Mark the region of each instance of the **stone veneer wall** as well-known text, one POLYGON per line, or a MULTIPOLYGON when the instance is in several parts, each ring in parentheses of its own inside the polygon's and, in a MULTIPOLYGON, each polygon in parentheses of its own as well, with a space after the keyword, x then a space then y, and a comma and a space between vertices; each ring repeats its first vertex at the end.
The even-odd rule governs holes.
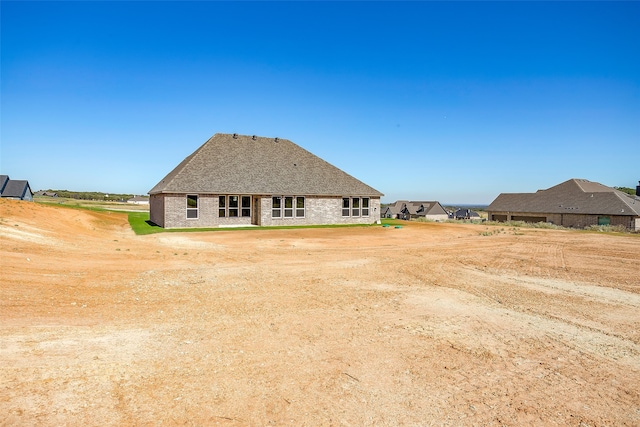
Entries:
MULTIPOLYGON (((225 226, 239 226, 252 224, 251 217, 218 217, 218 195, 198 195, 199 204, 198 219, 186 219, 186 194, 160 194, 151 196, 150 203, 150 220, 156 224, 168 228, 203 228, 225 226), (164 211, 164 217, 160 214, 164 211)), ((369 217, 342 217, 342 197, 317 197, 309 196, 305 197, 305 218, 285 218, 275 219, 271 217, 272 201, 272 196, 258 196, 253 195, 252 204, 257 196, 260 205, 258 209, 260 216, 258 226, 296 225, 345 224, 370 224, 380 220, 380 198, 370 198, 369 217)), ((252 206, 252 210, 257 207, 252 206)))

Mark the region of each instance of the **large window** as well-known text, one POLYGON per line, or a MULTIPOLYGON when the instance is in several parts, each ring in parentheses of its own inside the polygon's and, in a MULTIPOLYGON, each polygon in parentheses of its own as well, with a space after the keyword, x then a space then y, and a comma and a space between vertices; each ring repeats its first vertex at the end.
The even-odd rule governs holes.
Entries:
POLYGON ((219 207, 219 217, 251 217, 251 196, 243 196, 231 195, 227 196, 221 195, 219 198, 218 209, 219 207))
POLYGON ((242 196, 241 199, 241 215, 244 217, 250 217, 251 215, 251 197, 249 196, 242 196))
POLYGON ((284 216, 285 218, 289 218, 293 217, 293 197, 287 196, 288 197, 284 197, 284 216))
POLYGON ((226 217, 226 196, 219 196, 219 217, 226 217))
POLYGON ((303 197, 296 197, 296 217, 304 217, 305 215, 305 198, 303 197))
POLYGON ((350 199, 348 198, 343 198, 342 201, 342 216, 346 216, 346 217, 350 216, 350 199))
POLYGON ((281 198, 279 197, 272 197, 272 217, 275 218, 281 218, 282 214, 281 209, 282 211, 282 207, 281 198))
POLYGON ((352 198, 351 202, 352 206, 352 215, 353 217, 357 217, 360 216, 360 198, 352 198))
POLYGON ((368 198, 362 198, 362 216, 364 217, 369 216, 369 203, 370 199, 368 198))
POLYGON ((197 219, 198 217, 198 196, 196 195, 187 195, 186 202, 186 215, 187 219, 197 219))
POLYGON ((346 197, 342 199, 342 216, 345 217, 351 216, 354 217, 365 217, 369 216, 370 208, 370 198, 363 197, 363 198, 356 197, 350 198, 346 197))
POLYGON ((239 215, 239 196, 228 196, 228 216, 231 217, 238 217, 239 215))
POLYGON ((272 196, 272 218, 293 218, 294 216, 298 218, 305 218, 305 198, 301 196, 272 196))

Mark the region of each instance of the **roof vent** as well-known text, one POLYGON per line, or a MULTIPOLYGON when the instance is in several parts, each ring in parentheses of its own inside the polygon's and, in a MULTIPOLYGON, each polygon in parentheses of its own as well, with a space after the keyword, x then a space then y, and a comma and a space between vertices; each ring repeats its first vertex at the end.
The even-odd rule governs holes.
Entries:
POLYGON ((277 137, 275 137, 275 142, 279 142, 279 138, 277 137))
POLYGON ((252 138, 252 140, 256 140, 257 139, 256 135, 253 135, 252 138))
MULTIPOLYGON (((639 184, 636 188, 636 196, 640 197, 640 186, 639 184)), ((639 183, 640 185, 640 180, 639 183)))
POLYGON ((234 139, 237 139, 238 138, 238 134, 236 133, 234 133, 233 136, 234 139))

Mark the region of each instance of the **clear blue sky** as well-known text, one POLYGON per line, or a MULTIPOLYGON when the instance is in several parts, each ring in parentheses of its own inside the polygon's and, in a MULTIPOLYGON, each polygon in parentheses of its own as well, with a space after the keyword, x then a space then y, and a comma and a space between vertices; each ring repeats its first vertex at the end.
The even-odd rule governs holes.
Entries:
POLYGON ((640 179, 640 2, 62 2, 1 2, 1 115, 0 172, 14 179, 28 179, 33 188, 144 194, 184 158, 217 132, 287 138, 384 193, 383 203, 398 199, 438 200, 444 203, 490 203, 500 192, 532 192, 577 177, 612 186, 635 187, 640 179))

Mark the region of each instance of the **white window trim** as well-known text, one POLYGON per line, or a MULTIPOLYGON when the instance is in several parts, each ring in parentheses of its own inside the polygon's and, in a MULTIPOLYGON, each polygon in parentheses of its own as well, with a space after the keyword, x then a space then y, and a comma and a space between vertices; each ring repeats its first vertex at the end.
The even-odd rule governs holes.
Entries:
POLYGON ((304 196, 294 196, 294 218, 306 218, 306 197, 304 196), (303 202, 303 206, 304 207, 300 208, 297 207, 297 203, 299 198, 301 198, 303 202), (298 210, 300 210, 300 209, 303 211, 303 215, 301 216, 298 215, 298 210))
POLYGON ((196 194, 187 194, 185 199, 186 205, 185 215, 187 220, 195 220, 199 219, 199 209, 200 199, 198 195, 196 194), (189 207, 188 202, 190 196, 192 196, 196 198, 196 207, 194 208, 189 207), (195 217, 189 217, 189 211, 195 211, 196 215, 195 217))
POLYGON ((276 220, 280 220, 283 219, 283 201, 282 203, 283 196, 272 196, 271 203, 271 218, 276 220), (273 199, 279 199, 280 201, 280 205, 278 208, 274 208, 273 201, 273 199), (273 216, 273 214, 274 210, 278 210, 280 212, 280 216, 273 216))
POLYGON ((272 203, 271 206, 271 218, 275 220, 289 220, 302 219, 306 218, 306 196, 300 196, 282 195, 280 196, 271 196, 272 203), (273 201, 274 198, 280 200, 280 208, 274 208, 273 201), (303 208, 298 208, 297 205, 298 198, 303 198, 303 208), (287 197, 292 199, 291 208, 286 208, 286 201, 287 197), (276 210, 280 212, 280 216, 274 216, 273 213, 276 210), (303 216, 298 216, 298 210, 303 210, 303 216), (284 214, 288 211, 291 211, 291 216, 287 216, 284 214))

